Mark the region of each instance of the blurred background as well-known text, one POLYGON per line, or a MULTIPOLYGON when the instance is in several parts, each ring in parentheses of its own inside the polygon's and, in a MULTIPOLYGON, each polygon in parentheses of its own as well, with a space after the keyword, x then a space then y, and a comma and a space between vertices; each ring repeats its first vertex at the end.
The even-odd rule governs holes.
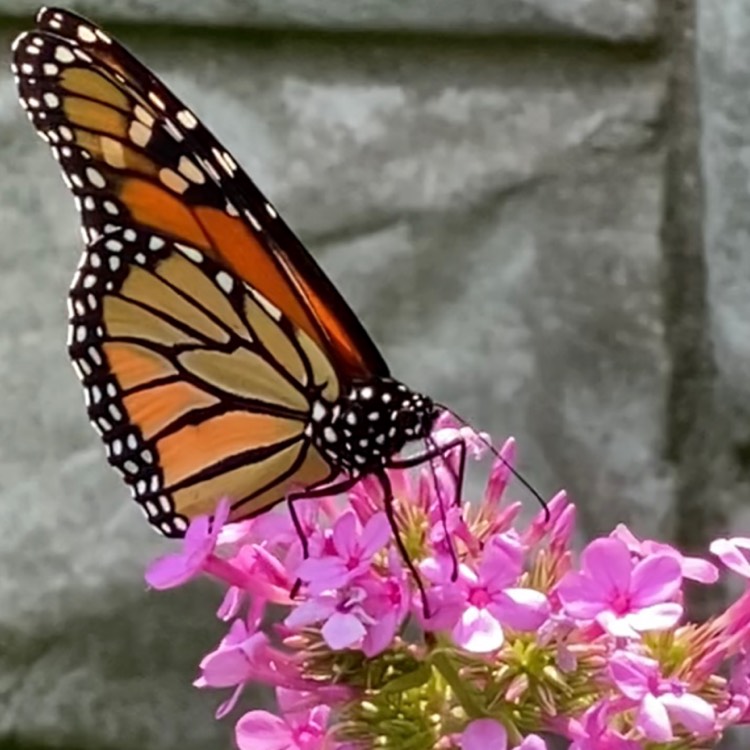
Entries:
MULTIPOLYGON (((710 538, 750 529, 750 114, 750 5, 744 0, 699 3, 686 0, 329 0, 92 0, 69 3, 123 40, 182 97, 231 150, 310 247, 381 345, 397 376, 451 406, 499 440, 512 433, 519 441, 521 471, 546 496, 564 486, 581 509, 582 536, 591 536, 624 521, 642 536, 674 541, 685 550, 704 551, 710 538)), ((198 660, 224 633, 212 616, 220 594, 207 584, 165 594, 147 593, 142 575, 146 563, 169 546, 149 531, 114 473, 85 417, 81 393, 65 353, 67 288, 78 258, 80 241, 75 211, 47 149, 34 134, 17 102, 7 60, 0 68, 0 534, 0 748, 201 750, 230 746, 231 724, 211 720, 220 696, 191 688, 198 660)), ((0 48, 8 50, 15 33, 30 26, 38 4, 31 0, 0 0, 0 48)), ((708 613, 718 602, 696 596, 695 612, 708 613)))

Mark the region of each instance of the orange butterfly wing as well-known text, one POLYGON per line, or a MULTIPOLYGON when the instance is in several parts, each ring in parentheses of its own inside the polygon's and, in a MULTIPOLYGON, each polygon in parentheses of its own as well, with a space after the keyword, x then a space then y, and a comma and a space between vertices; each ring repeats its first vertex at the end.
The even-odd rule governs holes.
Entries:
POLYGON ((101 235, 107 225, 141 226, 194 246, 259 291, 323 348, 342 378, 350 380, 389 376, 387 364, 353 312, 301 243, 246 174, 194 115, 148 70, 123 47, 90 22, 66 10, 45 7, 37 17, 37 30, 20 35, 14 45, 14 72, 17 76, 20 98, 33 123, 61 163, 71 190, 81 199, 82 220, 89 242, 101 235), (78 158, 82 150, 88 158, 78 158))

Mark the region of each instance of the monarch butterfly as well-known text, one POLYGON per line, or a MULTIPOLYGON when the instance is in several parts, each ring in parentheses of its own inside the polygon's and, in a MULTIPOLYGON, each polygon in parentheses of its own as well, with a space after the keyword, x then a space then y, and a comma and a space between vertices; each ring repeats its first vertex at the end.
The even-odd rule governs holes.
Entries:
POLYGON ((230 521, 258 514, 286 498, 330 494, 350 487, 365 475, 375 475, 382 483, 389 517, 394 525, 387 468, 413 466, 457 446, 462 467, 466 451, 462 441, 440 446, 429 438, 441 407, 391 377, 388 366, 352 310, 259 189, 187 107, 125 49, 89 21, 66 10, 44 8, 37 14, 35 29, 16 38, 12 68, 28 117, 59 163, 80 215, 85 246, 69 294, 69 354, 83 387, 89 418, 104 442, 108 460, 121 475, 151 524, 167 536, 182 536, 193 517, 211 512, 222 497, 231 498, 230 521), (409 459, 396 457, 408 442, 422 439, 426 449, 409 459))

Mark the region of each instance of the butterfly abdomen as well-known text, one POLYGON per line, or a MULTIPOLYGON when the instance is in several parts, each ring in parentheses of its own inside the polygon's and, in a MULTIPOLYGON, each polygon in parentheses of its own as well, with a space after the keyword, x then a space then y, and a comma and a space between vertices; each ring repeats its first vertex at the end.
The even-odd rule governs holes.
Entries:
POLYGON ((429 398, 410 390, 404 384, 391 379, 380 378, 356 384, 334 404, 318 399, 313 404, 307 432, 314 445, 335 465, 352 476, 368 473, 383 466, 409 442, 424 438, 429 434, 437 414, 436 408, 429 398))

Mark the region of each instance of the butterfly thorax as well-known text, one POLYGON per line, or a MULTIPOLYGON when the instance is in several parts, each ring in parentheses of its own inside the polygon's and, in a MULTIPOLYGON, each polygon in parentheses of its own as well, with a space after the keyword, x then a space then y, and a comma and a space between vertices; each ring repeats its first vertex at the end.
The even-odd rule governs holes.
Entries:
POLYGON ((333 465, 353 475, 364 474, 383 466, 410 441, 424 438, 429 435, 437 415, 436 407, 428 397, 412 391, 400 382, 390 379, 378 379, 354 384, 349 391, 333 403, 323 400, 313 402, 308 432, 311 440, 333 465))

